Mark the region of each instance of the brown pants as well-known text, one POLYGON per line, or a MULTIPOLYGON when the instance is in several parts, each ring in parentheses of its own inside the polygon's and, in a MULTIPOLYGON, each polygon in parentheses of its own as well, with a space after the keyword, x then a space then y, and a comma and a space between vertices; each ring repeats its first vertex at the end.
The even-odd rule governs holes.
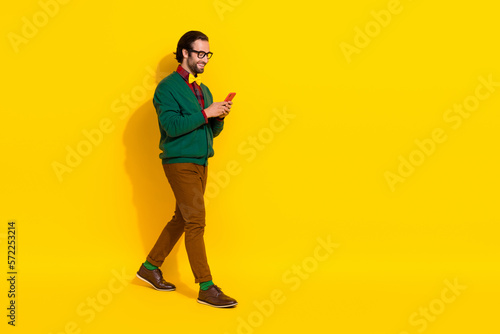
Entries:
POLYGON ((154 265, 160 267, 180 237, 185 231, 185 245, 188 257, 195 279, 196 283, 212 280, 205 249, 204 239, 205 217, 205 209, 203 195, 205 191, 207 179, 207 167, 191 163, 163 164, 164 171, 173 191, 176 201, 176 206, 174 215, 164 228, 154 246, 147 257, 147 260, 154 265))

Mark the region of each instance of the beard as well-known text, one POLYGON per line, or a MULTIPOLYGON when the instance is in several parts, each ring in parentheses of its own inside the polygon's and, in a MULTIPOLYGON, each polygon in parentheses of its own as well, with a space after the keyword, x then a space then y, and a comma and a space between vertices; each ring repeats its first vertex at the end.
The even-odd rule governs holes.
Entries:
POLYGON ((202 73, 204 72, 204 68, 201 68, 201 69, 197 66, 198 62, 199 61, 193 58, 189 58, 187 63, 188 67, 193 74, 193 75, 196 74, 202 73))

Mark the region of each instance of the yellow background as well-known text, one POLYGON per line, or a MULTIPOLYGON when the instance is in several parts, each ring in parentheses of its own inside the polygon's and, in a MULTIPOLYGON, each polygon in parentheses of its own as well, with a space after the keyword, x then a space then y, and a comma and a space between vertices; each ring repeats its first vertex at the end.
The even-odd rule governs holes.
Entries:
POLYGON ((42 5, 35 0, 11 2, 1 12, 1 196, 2 252, 6 252, 7 222, 17 221, 17 327, 7 326, 7 281, 2 279, 2 331, 25 333, 107 333, 111 332, 228 333, 326 332, 343 333, 498 333, 499 265, 498 161, 500 86, 455 130, 443 117, 447 110, 473 96, 482 76, 499 83, 498 6, 494 1, 478 0, 473 2, 404 0, 377 31, 373 12, 387 11, 395 2, 367 0, 353 2, 232 0, 208 1, 71 1, 51 7, 53 15, 43 22, 42 5), (197 291, 182 240, 162 268, 167 279, 177 284, 177 292, 157 292, 133 277, 174 209, 174 199, 158 158, 159 134, 150 86, 177 67, 172 53, 180 36, 188 30, 200 30, 208 34, 213 55, 202 78, 218 102, 231 90, 238 93, 222 134, 215 139, 216 156, 210 160, 211 192, 208 201, 206 244, 215 283, 240 302, 235 309, 221 310, 196 304, 197 291), (428 139, 435 128, 441 128, 447 136, 414 172, 391 190, 384 174, 397 172, 401 156, 407 159, 418 147, 414 141, 428 139), (54 161, 66 165, 67 147, 74 149, 88 141, 83 132, 97 129, 104 120, 112 128, 71 171, 58 178, 53 168, 54 161), (15 48, 8 38, 14 33, 21 37, 24 23, 38 18, 38 31, 15 48), (361 43, 357 31, 372 27, 368 43, 346 58, 340 45, 361 43), (339 244, 332 254, 314 257, 321 244, 318 238, 339 244), (458 282, 462 288, 451 303, 443 302, 443 290, 448 299, 452 296, 446 282, 458 282), (281 124, 275 113, 293 115, 281 124), (429 318, 414 315, 432 308, 429 318), (127 106, 123 99, 133 94, 136 98, 127 106), (247 153, 255 139, 260 149, 247 153), (98 304, 94 312, 88 303, 95 298, 98 304), (292 274, 298 266, 306 275, 292 274), (227 173, 229 163, 239 168, 227 173))

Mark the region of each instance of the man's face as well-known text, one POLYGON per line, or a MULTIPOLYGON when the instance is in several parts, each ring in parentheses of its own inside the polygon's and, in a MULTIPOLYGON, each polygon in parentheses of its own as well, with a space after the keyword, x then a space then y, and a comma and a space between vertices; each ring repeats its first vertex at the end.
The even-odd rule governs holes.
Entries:
MULTIPOLYGON (((200 59, 198 56, 197 52, 189 52, 187 59, 187 66, 193 75, 204 72, 205 65, 208 63, 208 57, 206 56, 200 59)), ((203 51, 207 53, 210 51, 209 45, 208 41, 198 39, 192 43, 192 49, 198 51, 203 51)))

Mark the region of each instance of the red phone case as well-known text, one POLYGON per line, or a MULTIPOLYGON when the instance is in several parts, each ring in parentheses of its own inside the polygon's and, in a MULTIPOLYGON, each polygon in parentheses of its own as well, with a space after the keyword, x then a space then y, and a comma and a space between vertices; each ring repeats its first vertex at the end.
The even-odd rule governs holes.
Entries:
POLYGON ((236 93, 232 92, 230 93, 229 93, 225 100, 226 101, 232 101, 232 100, 234 97, 236 93))

